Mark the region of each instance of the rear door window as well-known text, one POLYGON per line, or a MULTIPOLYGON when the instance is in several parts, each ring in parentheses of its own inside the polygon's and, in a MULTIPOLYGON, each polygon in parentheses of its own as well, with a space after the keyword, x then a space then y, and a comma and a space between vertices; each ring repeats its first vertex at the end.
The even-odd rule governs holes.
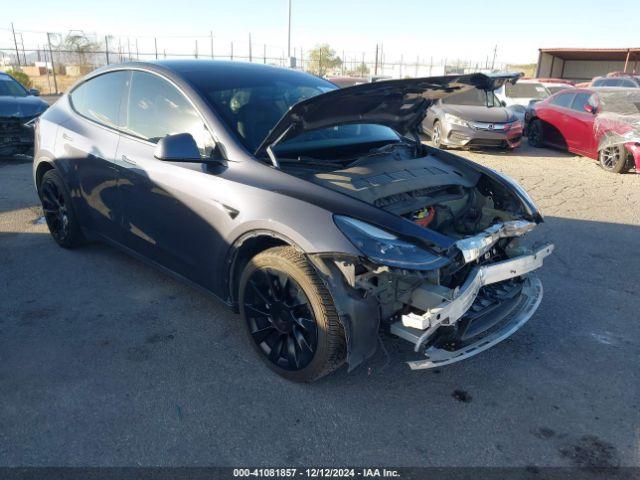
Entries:
POLYGON ((575 95, 574 93, 561 93, 551 100, 552 105, 564 108, 570 108, 575 95))
POLYGON ((581 112, 586 113, 585 106, 590 103, 589 101, 593 94, 586 92, 581 92, 576 94, 574 99, 571 105, 571 109, 577 111, 581 112))
POLYGON ((100 75, 83 83, 71 92, 70 99, 72 106, 80 115, 103 125, 117 129, 122 124, 120 114, 130 76, 130 71, 117 71, 100 75))

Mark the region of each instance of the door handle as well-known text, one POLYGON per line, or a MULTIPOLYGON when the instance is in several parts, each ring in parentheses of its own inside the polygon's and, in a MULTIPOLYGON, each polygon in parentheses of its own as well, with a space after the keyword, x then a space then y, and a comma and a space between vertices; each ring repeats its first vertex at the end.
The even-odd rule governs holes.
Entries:
POLYGON ((133 165, 136 165, 136 162, 125 155, 122 155, 121 158, 123 162, 133 165))
POLYGON ((63 139, 67 141, 73 141, 73 138, 66 133, 63 133, 62 136, 63 139))

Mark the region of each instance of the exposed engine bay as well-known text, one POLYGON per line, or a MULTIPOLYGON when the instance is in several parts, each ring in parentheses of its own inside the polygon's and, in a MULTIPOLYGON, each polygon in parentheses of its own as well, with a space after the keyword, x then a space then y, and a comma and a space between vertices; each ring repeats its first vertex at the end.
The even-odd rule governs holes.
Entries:
POLYGON ((282 164, 284 170, 315 183, 371 204, 420 226, 451 238, 453 246, 439 254, 449 260, 445 266, 435 269, 410 269, 378 264, 365 257, 357 259, 318 255, 313 261, 327 279, 334 280, 339 275, 352 293, 377 304, 381 328, 414 344, 416 352, 423 351, 427 359, 410 362, 411 368, 430 368, 464 359, 488 348, 506 338, 522 326, 535 311, 542 298, 542 284, 530 272, 540 267, 544 258, 553 252, 552 244, 524 246, 520 238, 534 228, 540 219, 531 217, 513 190, 456 156, 437 150, 407 143, 387 145, 341 163, 316 160, 305 164, 304 160, 282 164))

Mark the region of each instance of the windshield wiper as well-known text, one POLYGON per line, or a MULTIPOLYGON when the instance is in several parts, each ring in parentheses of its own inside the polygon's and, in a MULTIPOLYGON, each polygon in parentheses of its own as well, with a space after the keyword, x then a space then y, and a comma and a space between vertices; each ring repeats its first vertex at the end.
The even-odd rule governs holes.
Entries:
POLYGON ((299 156, 296 158, 279 158, 279 163, 284 163, 295 164, 303 166, 319 166, 328 167, 343 166, 346 164, 342 159, 341 161, 335 160, 321 160, 310 157, 303 156, 299 156))

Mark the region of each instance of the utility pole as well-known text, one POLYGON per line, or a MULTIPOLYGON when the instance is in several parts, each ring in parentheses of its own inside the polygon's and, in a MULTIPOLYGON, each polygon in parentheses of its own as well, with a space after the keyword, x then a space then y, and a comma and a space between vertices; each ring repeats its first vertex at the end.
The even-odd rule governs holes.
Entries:
POLYGON ((109 59, 109 51, 108 36, 105 35, 104 39, 105 43, 105 49, 106 63, 108 66, 110 62, 109 59))
POLYGON ((249 46, 249 62, 252 63, 252 48, 251 33, 248 34, 249 46))
POLYGON ((210 31, 210 50, 211 58, 214 59, 214 55, 213 40, 213 33, 214 32, 210 31))
POLYGON ((291 11, 292 9, 291 0, 288 0, 288 31, 287 50, 287 54, 288 58, 291 58, 291 11))
POLYGON ((375 56, 374 71, 374 75, 377 75, 378 71, 378 51, 379 47, 377 43, 376 45, 375 56))
POLYGON ((56 75, 54 61, 52 50, 50 37, 50 33, 47 32, 47 38, 50 55, 51 61, 51 66, 54 82, 54 87, 56 95, 58 93, 58 89, 56 75))
POLYGON ((198 56, 198 39, 195 39, 195 57, 197 60, 198 56))
POLYGON ((263 63, 266 64, 266 44, 264 44, 263 47, 263 63))
POLYGON ((158 38, 154 37, 155 56, 156 61, 158 58, 158 52, 157 39, 158 38))
POLYGON ((230 60, 233 61, 233 42, 234 41, 230 42, 230 60))
POLYGON ((493 57, 491 65, 491 70, 493 71, 495 63, 497 52, 497 44, 494 48, 493 57))
POLYGON ((20 58, 17 41, 14 26, 12 21, 11 25, 14 41, 15 49, 16 53, 16 57, 18 64, 18 68, 22 67, 21 66, 20 58))
POLYGON ((135 42, 136 56, 136 60, 139 61, 139 52, 138 43, 138 39, 136 36, 135 42))

